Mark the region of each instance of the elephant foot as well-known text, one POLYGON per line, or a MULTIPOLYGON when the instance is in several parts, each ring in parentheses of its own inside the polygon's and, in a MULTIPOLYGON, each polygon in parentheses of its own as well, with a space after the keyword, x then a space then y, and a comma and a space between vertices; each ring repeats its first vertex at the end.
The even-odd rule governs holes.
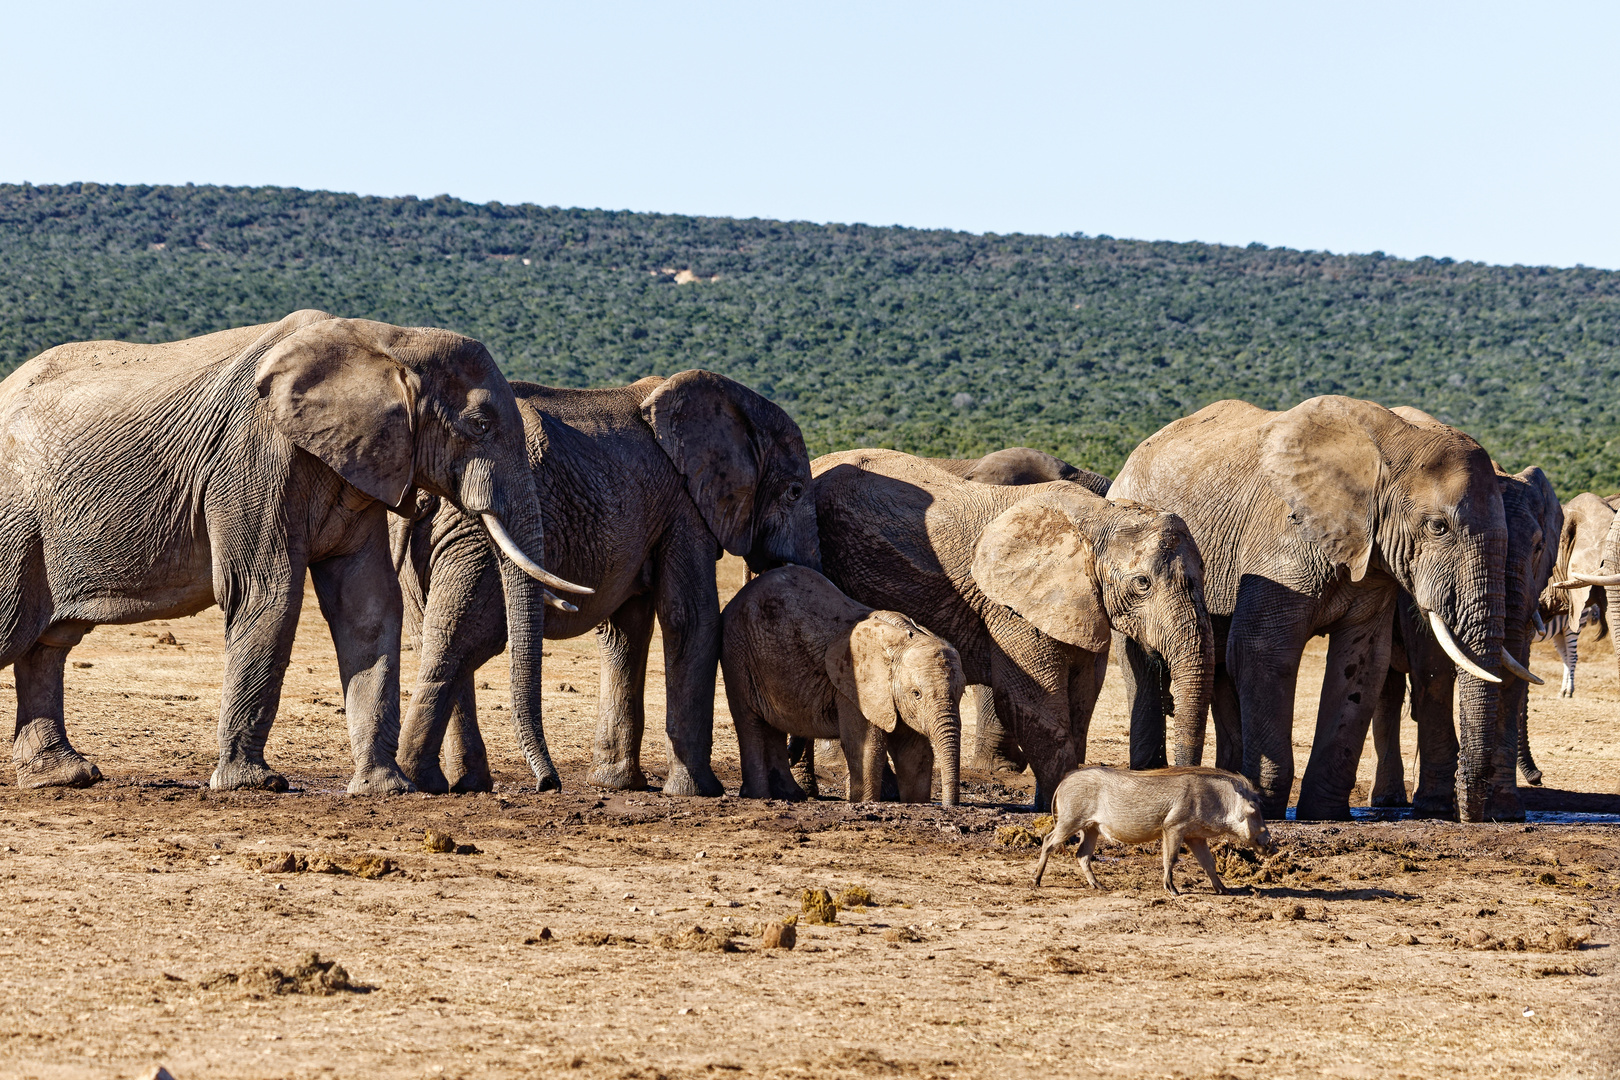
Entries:
POLYGON ((87 787, 103 778, 98 767, 70 748, 66 750, 47 750, 37 753, 25 761, 15 761, 19 789, 33 789, 52 787, 87 787))
POLYGON ((637 762, 628 761, 599 763, 593 765, 586 778, 588 784, 612 790, 639 791, 648 788, 646 777, 637 762))
POLYGON ((1391 809, 1408 808, 1412 803, 1403 790, 1397 792, 1392 790, 1388 792, 1375 791, 1370 797, 1369 805, 1374 808, 1391 809))
POLYGON ((792 779, 806 798, 819 797, 819 782, 813 768, 802 768, 795 766, 791 775, 792 779))
POLYGON ((1458 815, 1453 801, 1441 799, 1427 798, 1420 795, 1413 799, 1412 812, 1414 818, 1456 820, 1458 815))
POLYGON ((679 796, 691 796, 716 797, 724 794, 724 787, 712 770, 706 766, 700 772, 694 773, 679 762, 672 762, 669 776, 663 788, 665 794, 679 796))
POLYGON ((418 762, 414 764, 401 763, 401 771, 420 792, 431 794, 445 794, 451 791, 451 785, 437 762, 418 762))
POLYGON ((784 775, 773 770, 768 776, 769 798, 794 802, 805 801, 809 796, 793 777, 784 775))
POLYGON ((451 782, 449 788, 451 793, 464 794, 494 791, 493 779, 488 770, 463 773, 451 782))
POLYGON ((290 787, 287 779, 261 762, 231 761, 221 760, 210 779, 210 788, 217 790, 262 790, 274 792, 285 792, 290 787))
POLYGON ((1484 813, 1485 820, 1496 822, 1522 822, 1526 820, 1526 815, 1516 787, 1511 788, 1503 787, 1492 790, 1487 798, 1484 813))
POLYGON ((349 795, 384 795, 409 793, 417 790, 416 786, 392 762, 357 770, 346 789, 349 795))
POLYGON ((976 758, 972 767, 982 771, 1021 774, 1027 770, 1027 762, 1010 757, 998 750, 980 754, 976 758))

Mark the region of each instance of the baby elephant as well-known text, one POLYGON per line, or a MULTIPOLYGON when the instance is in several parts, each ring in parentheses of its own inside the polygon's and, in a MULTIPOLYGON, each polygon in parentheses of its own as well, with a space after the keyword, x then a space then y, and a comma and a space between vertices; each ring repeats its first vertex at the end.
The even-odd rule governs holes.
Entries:
POLYGON ((1136 845, 1163 838, 1164 889, 1178 896, 1171 871, 1184 841, 1208 875, 1217 893, 1226 893, 1206 841, 1225 836, 1266 854, 1274 848, 1261 813, 1258 793, 1244 776, 1208 767, 1176 767, 1138 771, 1102 766, 1085 766, 1068 774, 1056 788, 1052 806, 1057 821, 1043 844, 1033 883, 1039 887, 1050 852, 1076 835, 1083 837, 1077 853, 1084 874, 1092 888, 1101 887, 1090 865, 1099 835, 1117 843, 1136 845))
POLYGON ((740 750, 743 797, 801 799, 807 795, 791 775, 786 735, 840 740, 848 764, 850 801, 879 800, 886 755, 892 758, 901 801, 928 802, 935 758, 940 761, 942 803, 957 803, 960 741, 959 701, 965 685, 960 659, 954 647, 897 612, 873 610, 847 597, 819 573, 796 565, 770 570, 744 587, 723 611, 722 671, 740 750))

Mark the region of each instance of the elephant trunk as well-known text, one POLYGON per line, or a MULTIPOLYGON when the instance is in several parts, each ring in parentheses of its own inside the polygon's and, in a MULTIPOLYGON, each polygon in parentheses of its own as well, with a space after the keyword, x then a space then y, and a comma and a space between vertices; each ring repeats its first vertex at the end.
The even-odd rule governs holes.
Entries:
POLYGON ((930 726, 929 736, 941 777, 941 804, 947 806, 959 805, 960 741, 961 724, 959 712, 954 708, 937 716, 930 726))
MULTIPOLYGON (((1504 704, 1504 688, 1500 676, 1482 679, 1466 668, 1459 668, 1457 687, 1457 721, 1459 741, 1459 764, 1456 779, 1456 802, 1459 819, 1465 822, 1487 821, 1494 772, 1501 711, 1504 704)), ((1487 594, 1479 605, 1486 609, 1460 619, 1458 624, 1478 628, 1465 638, 1467 650, 1477 658, 1499 657, 1503 648, 1504 604, 1502 599, 1487 594)))
POLYGON ((1202 765, 1207 715, 1213 689, 1214 669, 1214 645, 1212 625, 1206 613, 1197 610, 1182 625, 1196 627, 1196 639, 1182 642, 1181 646, 1165 653, 1169 670, 1171 695, 1174 705, 1172 722, 1174 733, 1174 765, 1202 765))
MULTIPOLYGON (((550 758, 543 729, 541 696, 542 654, 546 604, 556 599, 527 569, 510 558, 499 559, 507 613, 513 723, 519 746, 535 775, 538 791, 561 790, 560 778, 550 758)), ((511 524, 521 550, 536 559, 544 557, 543 534, 538 513, 516 514, 511 524)))

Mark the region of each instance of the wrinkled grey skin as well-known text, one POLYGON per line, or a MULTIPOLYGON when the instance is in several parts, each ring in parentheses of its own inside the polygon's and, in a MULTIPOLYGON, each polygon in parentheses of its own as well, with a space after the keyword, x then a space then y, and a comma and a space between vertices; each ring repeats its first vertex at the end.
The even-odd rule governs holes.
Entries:
MULTIPOLYGON (((1390 668, 1371 724, 1377 762, 1370 804, 1375 807, 1411 807, 1421 817, 1456 817, 1455 782, 1459 745, 1453 711, 1456 666, 1441 648, 1410 595, 1402 591, 1396 605, 1390 668), (1420 770, 1409 804, 1399 734, 1403 700, 1410 681, 1411 714, 1418 731, 1420 770)), ((1505 648, 1528 668, 1536 605, 1553 572, 1564 515, 1550 481, 1540 469, 1533 466, 1516 475, 1499 474, 1507 530, 1505 648)), ((1491 791, 1484 813, 1488 820, 1523 820, 1524 812, 1514 781, 1515 761, 1527 740, 1523 727, 1528 711, 1528 684, 1504 671, 1504 682, 1500 688, 1499 725, 1491 791)))
MULTIPOLYGON (((1170 425, 1142 443, 1126 462, 1110 493, 1174 511, 1186 520, 1206 565, 1205 595, 1215 627, 1218 664, 1213 699, 1219 767, 1245 773, 1258 787, 1268 819, 1284 815, 1294 779, 1293 728, 1295 688, 1301 655, 1310 636, 1327 633, 1329 646, 1315 739, 1297 805, 1300 819, 1347 819, 1355 771, 1389 662, 1391 613, 1401 587, 1446 623, 1465 655, 1493 678, 1501 664, 1505 602, 1506 527, 1500 489, 1490 457, 1470 438, 1443 425, 1412 424, 1376 403, 1325 395, 1283 412, 1269 412, 1240 401, 1221 401, 1170 425)), ((1460 765, 1457 780, 1459 815, 1469 822, 1484 818, 1498 731, 1499 684, 1465 673, 1459 680, 1460 765)), ((1161 686, 1137 650, 1126 649, 1133 702, 1131 765, 1142 769, 1164 762, 1161 686)), ((1195 764, 1200 758, 1178 744, 1176 764, 1195 764)))
POLYGON ((976 459, 924 458, 936 467, 973 482, 1004 486, 1017 486, 1063 480, 1078 483, 1098 496, 1108 496, 1111 481, 1106 476, 1074 466, 1050 454, 1024 447, 1015 447, 992 452, 976 459))
MULTIPOLYGON (((648 783, 640 765, 646 665, 656 615, 664 639, 670 771, 663 790, 675 795, 720 795, 723 789, 711 766, 714 691, 720 648, 720 612, 714 566, 722 550, 744 557, 755 573, 788 562, 817 566, 814 508, 802 495, 809 480, 809 463, 798 428, 781 409, 739 383, 711 372, 695 370, 615 388, 580 391, 513 382, 539 502, 551 526, 547 569, 597 588, 593 595, 573 598, 578 611, 540 613, 510 651, 514 682, 533 688, 514 700, 513 716, 541 791, 561 787, 544 740, 539 696, 542 639, 573 638, 596 629, 602 660, 598 725, 589 782, 614 789, 641 789, 648 783)), ((507 643, 495 555, 470 522, 453 508, 425 501, 414 524, 397 523, 395 541, 405 553, 400 574, 410 624, 419 639, 421 670, 401 738, 399 765, 424 791, 489 791, 492 780, 475 708, 474 673, 507 643)))
POLYGON ((388 546, 388 509, 409 502, 413 486, 495 517, 533 559, 543 555, 541 520, 512 392, 483 345, 459 335, 300 311, 279 321, 156 346, 99 341, 59 346, 30 361, 0 384, 0 425, 6 433, 8 470, 0 481, 1 663, 16 663, 18 718, 13 755, 21 786, 83 785, 100 775, 68 742, 63 719, 63 668, 68 652, 93 625, 185 616, 218 602, 225 613, 226 664, 213 788, 287 789, 263 757, 298 621, 307 567, 337 648, 356 769, 350 793, 408 792, 412 785, 397 767, 401 606, 388 546))
POLYGON ((968 683, 990 685, 1008 737, 999 750, 1019 769, 1026 761, 1036 775, 1036 808, 1045 809, 1061 776, 1084 760, 1086 738, 1112 630, 1168 658, 1179 723, 1201 719, 1208 704, 1213 645, 1202 599, 1201 562, 1185 526, 1175 516, 1132 503, 1102 499, 1071 482, 996 487, 963 481, 915 457, 889 450, 855 450, 817 458, 811 467, 824 573, 846 594, 871 607, 903 612, 957 647, 968 683))
POLYGON ((1076 854, 1090 887, 1102 888, 1090 866, 1099 837, 1130 846, 1162 840, 1163 886, 1171 895, 1180 895, 1173 881, 1173 866, 1184 842, 1206 873, 1217 894, 1227 893, 1207 842, 1221 837, 1266 854, 1275 850, 1259 806, 1259 794, 1244 776, 1222 770, 1200 767, 1176 767, 1140 771, 1089 765, 1068 774, 1059 785, 1053 800, 1054 826, 1042 846, 1032 885, 1039 887, 1051 853, 1077 835, 1083 838, 1076 854))
POLYGON ((848 797, 851 802, 881 800, 886 758, 892 754, 898 801, 929 802, 934 764, 939 763, 942 804, 958 802, 960 745, 959 703, 964 685, 960 657, 950 644, 898 612, 873 610, 848 598, 823 576, 805 567, 789 566, 772 570, 744 586, 723 611, 722 671, 741 756, 742 797, 802 800, 807 795, 792 775, 785 735, 839 740, 849 769, 848 797))

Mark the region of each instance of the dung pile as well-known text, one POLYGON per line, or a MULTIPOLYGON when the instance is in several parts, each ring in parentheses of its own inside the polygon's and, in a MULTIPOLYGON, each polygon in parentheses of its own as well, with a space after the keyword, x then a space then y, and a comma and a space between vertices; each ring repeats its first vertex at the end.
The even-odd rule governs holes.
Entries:
POLYGON ((655 940, 660 947, 686 951, 707 952, 737 952, 737 947, 732 939, 733 931, 723 927, 715 931, 705 930, 701 925, 694 925, 674 933, 661 935, 655 940))
POLYGON ((205 990, 222 990, 235 987, 253 997, 298 994, 329 996, 340 993, 369 993, 372 988, 354 983, 345 968, 333 961, 322 961, 317 953, 308 953, 289 973, 276 966, 260 965, 237 972, 221 972, 198 981, 197 986, 205 990))
POLYGON ((320 873, 356 876, 367 879, 376 879, 402 870, 392 858, 368 854, 354 857, 328 855, 321 853, 274 852, 249 854, 245 862, 250 871, 261 873, 320 873))

